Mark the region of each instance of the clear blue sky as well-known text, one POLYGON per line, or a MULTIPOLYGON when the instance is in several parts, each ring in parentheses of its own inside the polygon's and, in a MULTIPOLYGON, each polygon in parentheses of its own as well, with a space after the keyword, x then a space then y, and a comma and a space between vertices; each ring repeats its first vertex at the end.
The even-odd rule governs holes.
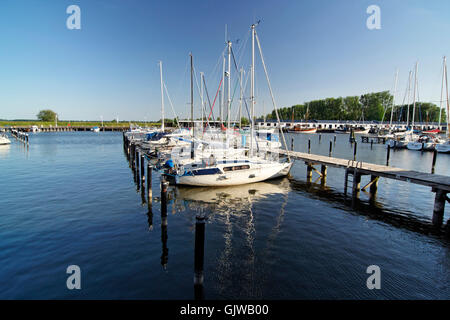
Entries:
MULTIPOLYGON (((215 67, 224 47, 224 25, 228 25, 229 40, 241 39, 234 47, 236 54, 243 48, 250 25, 258 19, 263 19, 257 30, 261 40, 274 91, 279 108, 315 99, 352 95, 392 89, 395 68, 399 68, 399 100, 403 94, 409 72, 419 60, 419 94, 421 100, 438 101, 440 97, 442 55, 450 55, 450 1, 376 0, 243 1, 187 0, 180 1, 96 0, 83 1, 71 0, 0 0, 0 118, 9 119, 25 118, 34 119, 39 109, 48 108, 55 110, 61 119, 83 120, 112 119, 118 115, 120 120, 160 119, 160 94, 158 61, 163 60, 165 81, 178 114, 182 117, 189 115, 189 86, 188 53, 193 52, 196 71, 206 72, 210 96, 216 92, 218 83, 218 72, 215 67), (81 7, 81 30, 67 30, 66 25, 66 9, 71 3, 81 7), (366 9, 371 3, 381 7, 381 30, 368 30, 366 26, 366 9)), ((266 113, 272 109, 260 63, 257 67, 257 113, 261 114, 264 100, 266 113)), ((244 67, 248 69, 250 41, 245 48, 244 67)), ((166 99, 167 117, 173 117, 166 99)))

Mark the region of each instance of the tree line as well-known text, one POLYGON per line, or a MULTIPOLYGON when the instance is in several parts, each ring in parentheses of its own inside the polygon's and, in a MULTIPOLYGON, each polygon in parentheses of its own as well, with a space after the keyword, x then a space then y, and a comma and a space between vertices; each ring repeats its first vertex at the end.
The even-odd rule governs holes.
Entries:
MULTIPOLYGON (((393 97, 388 90, 383 92, 369 93, 358 96, 352 96, 333 98, 329 98, 311 101, 289 107, 282 108, 278 110, 280 119, 286 121, 293 120, 326 120, 357 121, 361 120, 372 121, 389 121, 393 102, 393 97)), ((439 122, 439 107, 432 103, 424 102, 416 102, 416 108, 415 121, 432 122, 439 122)), ((407 121, 407 105, 395 105, 393 116, 393 121, 407 121)), ((275 110, 266 116, 267 121, 276 119, 275 110)), ((409 120, 412 120, 413 107, 411 103, 409 110, 410 115, 409 120)), ((446 117, 444 108, 442 111, 441 121, 445 122, 446 117)))

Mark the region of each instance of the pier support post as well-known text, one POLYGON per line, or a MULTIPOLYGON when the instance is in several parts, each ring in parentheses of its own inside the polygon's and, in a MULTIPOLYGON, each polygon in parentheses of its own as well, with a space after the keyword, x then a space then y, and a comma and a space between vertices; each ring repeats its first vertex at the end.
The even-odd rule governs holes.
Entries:
POLYGON ((347 195, 348 181, 349 170, 347 169, 346 168, 345 173, 344 189, 344 196, 346 196, 347 195))
POLYGON ((437 156, 437 150, 435 149, 434 148, 433 153, 432 166, 431 173, 434 174, 435 172, 435 167, 437 156))
POLYGON ((378 185, 379 177, 377 176, 371 175, 371 182, 370 189, 370 193, 372 196, 376 195, 378 187, 378 185))
POLYGON ((352 193, 353 198, 358 198, 359 196, 361 179, 361 175, 356 169, 353 174, 353 195, 352 193))
POLYGON ((329 148, 329 157, 333 156, 332 155, 332 142, 330 139, 329 148))
POLYGON ((312 177, 312 173, 313 167, 311 163, 307 163, 307 182, 311 182, 312 177))
POLYGON ((196 300, 203 300, 203 282, 204 278, 203 274, 204 258, 205 229, 205 217, 201 216, 196 216, 195 233, 195 241, 194 264, 194 296, 196 300))
POLYGON ((434 207, 432 221, 433 225, 437 227, 441 227, 443 222, 444 215, 445 203, 447 196, 446 197, 447 192, 443 190, 437 189, 436 191, 434 207))
POLYGON ((325 165, 321 165, 321 181, 323 185, 326 184, 327 168, 327 166, 325 165))
POLYGON ((387 150, 387 155, 386 162, 386 166, 389 166, 390 154, 390 150, 391 148, 389 144, 388 143, 387 150))
POLYGON ((130 166, 133 171, 134 171, 135 167, 134 169, 134 157, 135 153, 134 148, 135 150, 135 145, 132 141, 130 144, 130 166))

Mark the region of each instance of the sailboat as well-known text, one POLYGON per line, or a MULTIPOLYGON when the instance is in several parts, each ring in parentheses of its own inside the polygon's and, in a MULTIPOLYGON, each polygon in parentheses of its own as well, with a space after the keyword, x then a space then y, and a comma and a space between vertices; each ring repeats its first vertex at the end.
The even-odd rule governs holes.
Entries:
MULTIPOLYGON (((443 80, 441 94, 441 105, 442 103, 442 96, 444 81, 444 76, 445 78, 446 96, 445 96, 447 108, 446 112, 447 118, 446 136, 447 135, 446 141, 437 144, 435 148, 437 152, 444 153, 450 153, 450 105, 449 101, 448 84, 447 73, 446 56, 442 59, 444 60, 443 65, 444 63, 443 70, 443 80)), ((440 125, 440 121, 441 115, 440 113, 439 123, 440 125)))
MULTIPOLYGON (((254 147, 258 148, 258 141, 255 136, 254 112, 255 106, 254 86, 255 70, 255 39, 257 42, 260 54, 276 113, 278 121, 280 121, 264 61, 260 44, 258 37, 256 33, 255 24, 251 25, 252 45, 251 87, 250 100, 251 104, 250 141, 250 145, 246 155, 240 157, 236 156, 232 157, 217 157, 218 153, 212 150, 209 156, 201 159, 195 156, 195 150, 191 150, 191 161, 173 163, 172 159, 166 163, 169 167, 165 174, 170 177, 173 182, 180 185, 201 186, 210 186, 214 187, 239 185, 264 181, 270 179, 286 176, 289 172, 293 164, 288 156, 287 161, 280 161, 258 155, 254 147)), ((192 55, 191 58, 191 118, 193 122, 193 104, 192 55)), ((230 64, 231 42, 227 41, 229 61, 227 76, 230 77, 230 64)), ((229 130, 226 130, 225 137, 225 141, 230 141, 229 130)), ((228 103, 228 115, 230 115, 230 111, 231 103, 228 103)), ((228 128, 230 126, 230 116, 228 116, 228 128)), ((284 145, 286 145, 283 133, 281 132, 284 141, 284 145)), ((230 90, 230 84, 227 89, 230 90)), ((230 83, 229 77, 227 82, 230 83)))

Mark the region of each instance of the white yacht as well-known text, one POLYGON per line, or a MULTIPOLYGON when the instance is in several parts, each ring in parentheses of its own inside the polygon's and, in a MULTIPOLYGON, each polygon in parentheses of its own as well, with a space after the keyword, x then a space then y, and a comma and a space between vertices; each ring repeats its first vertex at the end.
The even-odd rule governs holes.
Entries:
POLYGON ((4 145, 11 144, 11 142, 9 138, 4 134, 1 134, 0 137, 0 145, 4 145))

